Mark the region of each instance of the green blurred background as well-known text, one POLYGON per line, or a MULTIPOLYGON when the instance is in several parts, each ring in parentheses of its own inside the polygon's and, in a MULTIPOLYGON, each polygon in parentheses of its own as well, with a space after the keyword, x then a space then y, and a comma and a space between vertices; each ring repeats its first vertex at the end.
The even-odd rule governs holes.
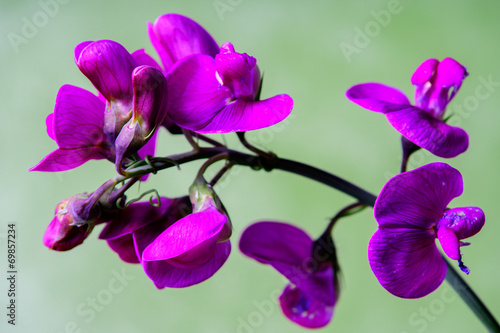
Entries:
MULTIPOLYGON (((321 233, 329 218, 353 199, 320 184, 278 171, 267 173, 237 167, 216 189, 234 221, 233 253, 219 272, 206 282, 190 288, 157 290, 138 265, 125 264, 98 237, 100 227, 80 246, 64 254, 47 250, 41 238, 59 200, 81 192, 91 192, 114 174, 113 164, 94 160, 75 170, 61 173, 28 173, 28 169, 57 147, 45 133, 45 117, 52 111, 59 86, 67 83, 92 90, 92 86, 73 63, 73 47, 84 40, 113 39, 132 51, 141 47, 154 54, 146 33, 146 23, 169 11, 184 14, 201 23, 219 43, 231 41, 237 50, 255 56, 265 76, 262 98, 286 92, 295 100, 292 116, 282 124, 248 134, 250 140, 282 156, 306 162, 339 175, 375 193, 397 172, 400 156, 399 136, 380 114, 371 113, 349 102, 343 94, 353 84, 371 81, 382 82, 399 88, 411 97, 414 92, 409 80, 415 68, 426 58, 453 57, 466 66, 471 73, 448 110, 455 114, 453 120, 470 134, 470 148, 465 154, 446 162, 459 169, 464 177, 465 192, 451 204, 482 206, 488 219, 482 232, 471 239, 472 245, 463 249, 464 261, 473 272, 465 278, 498 318, 500 314, 498 193, 500 74, 499 61, 500 5, 499 1, 290 1, 236 0, 182 1, 107 1, 59 0, 57 10, 44 10, 49 0, 2 1, 0 5, 1 69, 0 75, 2 183, 1 187, 0 268, 6 272, 6 235, 8 222, 17 224, 17 261, 18 269, 17 326, 7 325, 6 308, 8 300, 6 278, 0 278, 1 332, 246 332, 304 332, 283 317, 275 299, 286 283, 276 271, 240 255, 236 245, 244 227, 258 220, 283 220, 302 226, 314 238, 321 233), (25 23, 39 22, 36 30, 23 37, 25 23), (25 39, 21 44, 12 43, 13 33, 25 39), (347 56, 342 47, 354 52, 347 56), (127 277, 119 283, 116 275, 127 277)), ((370 208, 358 215, 342 220, 333 232, 342 268, 342 293, 332 322, 322 332, 479 332, 485 329, 445 282, 435 293, 418 300, 402 300, 391 295, 380 286, 370 270, 366 255, 368 239, 377 227, 370 208)), ((156 187, 163 196, 184 195, 200 163, 194 163, 160 173, 141 186, 141 191, 156 187)), ((161 132, 158 153, 166 155, 189 149, 182 139, 161 132)), ((420 151, 409 167, 442 160, 420 151)), ((239 148, 232 134, 224 136, 230 147, 239 148)), ((129 195, 139 194, 135 187, 129 195)))

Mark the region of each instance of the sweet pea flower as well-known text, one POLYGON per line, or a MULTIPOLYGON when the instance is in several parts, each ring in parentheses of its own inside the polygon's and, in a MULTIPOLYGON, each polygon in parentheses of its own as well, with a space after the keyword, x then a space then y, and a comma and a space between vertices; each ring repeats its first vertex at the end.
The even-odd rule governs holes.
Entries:
POLYGON ((307 328, 319 328, 328 324, 332 318, 338 294, 338 288, 336 291, 336 263, 329 260, 320 260, 326 258, 318 258, 317 244, 302 230, 289 224, 278 222, 259 222, 251 225, 242 233, 239 246, 242 253, 261 263, 270 265, 290 281, 279 298, 281 308, 286 317, 295 323, 307 328))
POLYGON ((468 274, 470 270, 463 264, 460 247, 468 244, 460 241, 478 233, 486 221, 482 209, 475 207, 461 207, 450 209, 446 208, 452 199, 461 195, 463 190, 462 176, 459 171, 444 163, 432 163, 414 170, 397 175, 388 181, 377 198, 374 208, 374 215, 379 227, 369 242, 368 257, 371 268, 381 285, 392 294, 404 298, 417 298, 425 296, 437 289, 445 278, 447 266, 436 245, 437 237, 445 254, 453 260, 457 260, 462 271, 468 274))
POLYGON ((204 281, 212 276, 225 262, 230 254, 231 246, 228 240, 230 233, 230 227, 227 216, 219 211, 214 200, 211 204, 204 200, 205 204, 200 207, 192 204, 193 198, 184 197, 175 199, 161 198, 160 205, 156 207, 147 202, 133 203, 108 222, 98 238, 107 240, 108 244, 119 256, 124 261, 130 263, 141 263, 146 274, 154 283, 157 288, 161 289, 166 287, 177 288, 187 287, 204 281))
POLYGON ((197 178, 190 189, 190 198, 193 209, 192 213, 180 219, 171 225, 147 246, 142 254, 143 265, 147 275, 152 279, 158 288, 169 287, 177 288, 190 286, 201 282, 209 278, 222 266, 229 256, 231 248, 229 238, 231 234, 231 226, 230 221, 217 196, 204 180, 197 178))
POLYGON ((121 165, 125 155, 134 153, 144 145, 153 134, 155 129, 163 122, 167 112, 166 95, 166 79, 161 71, 154 66, 148 66, 155 61, 146 57, 145 53, 137 53, 137 59, 148 64, 140 66, 134 57, 119 43, 109 40, 101 40, 93 42, 89 41, 80 43, 75 49, 75 60, 77 65, 82 72, 94 85, 106 100, 106 109, 104 117, 104 132, 110 141, 114 144, 117 155, 115 163, 118 171, 121 171, 121 165), (115 142, 124 128, 125 130, 120 139, 115 142))
POLYGON ((170 71, 168 83, 169 96, 169 114, 174 123, 181 127, 200 133, 221 133, 245 131, 259 129, 273 125, 285 119, 292 110, 293 100, 286 94, 279 95, 263 100, 255 100, 259 90, 261 77, 255 58, 243 53, 237 53, 231 43, 226 43, 221 46, 220 51, 214 58, 208 55, 194 55, 183 58, 173 65, 170 71))
POLYGON ((392 87, 377 83, 365 83, 356 85, 350 88, 346 93, 347 98, 353 102, 371 111, 384 113, 391 125, 407 139, 416 145, 429 151, 437 156, 445 158, 452 158, 466 151, 469 143, 468 135, 463 129, 448 125, 443 118, 446 107, 459 90, 464 79, 468 74, 465 67, 452 58, 445 58, 440 62, 436 59, 429 59, 423 62, 412 75, 411 82, 416 86, 415 97, 415 105, 411 105, 406 96, 400 91, 392 87))

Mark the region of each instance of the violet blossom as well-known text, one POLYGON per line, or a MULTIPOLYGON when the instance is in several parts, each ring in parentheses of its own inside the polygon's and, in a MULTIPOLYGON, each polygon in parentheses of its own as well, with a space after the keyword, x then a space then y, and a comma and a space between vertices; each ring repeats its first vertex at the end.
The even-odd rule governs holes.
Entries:
POLYGON ((108 40, 103 40, 94 42, 89 41, 80 43, 75 49, 75 60, 77 65, 82 72, 94 85, 106 100, 106 109, 104 117, 104 132, 110 141, 114 144, 116 153, 116 167, 119 172, 123 161, 126 156, 136 152, 153 136, 155 130, 163 121, 166 115, 167 109, 166 97, 167 89, 166 79, 161 71, 155 66, 148 66, 156 62, 143 52, 137 53, 137 59, 147 64, 141 66, 127 50, 121 44, 108 40))
POLYGON ((279 298, 281 308, 286 317, 297 324, 309 328, 319 328, 328 324, 332 318, 339 291, 335 287, 337 282, 336 272, 333 268, 337 265, 329 260, 318 260, 316 244, 305 232, 298 228, 289 224, 277 222, 259 222, 249 226, 242 234, 239 245, 242 253, 261 263, 270 265, 290 281, 279 298))
POLYGON ((463 264, 460 247, 468 244, 460 241, 476 234, 484 226, 485 218, 483 211, 477 207, 462 207, 450 209, 447 208, 452 199, 461 195, 463 191, 462 177, 459 171, 444 163, 432 163, 414 170, 397 175, 388 181, 377 198, 374 208, 374 214, 379 226, 369 242, 368 257, 371 268, 381 285, 391 293, 402 298, 417 298, 425 296, 439 287, 446 275, 447 266, 436 245, 437 237, 445 254, 453 260, 457 260, 462 271, 468 274, 470 270, 463 264))
POLYGON ((47 117, 46 122, 48 136, 55 140, 59 148, 47 156, 29 171, 63 171, 75 168, 92 159, 107 159, 114 163, 118 154, 118 165, 130 154, 137 152, 141 158, 147 155, 153 155, 155 148, 155 128, 165 118, 166 108, 166 82, 155 61, 142 50, 129 54, 119 43, 104 40, 95 42, 82 42, 75 49, 75 59, 78 65, 94 84, 101 94, 97 96, 86 90, 70 85, 63 85, 57 95, 54 112, 47 117), (117 148, 114 141, 124 125, 134 117, 134 136, 124 132, 117 148), (138 66, 145 63, 151 66, 138 66))
POLYGON ((147 276, 152 280, 157 288, 161 289, 166 287, 177 288, 187 287, 204 281, 212 276, 225 262, 230 254, 231 246, 229 240, 231 233, 231 228, 229 220, 225 214, 220 212, 215 200, 203 200, 204 205, 198 207, 189 201, 196 203, 192 194, 191 199, 187 197, 174 199, 162 198, 157 208, 146 202, 133 203, 122 211, 108 223, 101 233, 99 238, 107 240, 108 244, 126 263, 141 263, 147 276))
POLYGON ((224 43, 220 49, 220 53, 214 57, 199 54, 186 57, 174 64, 169 75, 168 85, 169 95, 169 114, 174 123, 181 127, 201 133, 221 133, 245 131, 259 129, 273 125, 285 119, 292 110, 293 100, 286 94, 279 95, 263 100, 255 100, 259 91, 261 77, 255 58, 243 53, 237 53, 231 43, 224 43))
POLYGON ((443 118, 446 107, 459 90, 464 79, 468 74, 464 66, 451 58, 445 58, 440 62, 436 59, 429 59, 423 62, 416 70, 412 76, 411 81, 416 86, 414 107, 403 93, 395 88, 378 83, 365 83, 356 85, 350 88, 346 93, 347 98, 353 102, 371 111, 384 113, 391 125, 407 139, 416 145, 429 151, 438 157, 449 158, 454 157, 466 151, 469 143, 468 135, 463 129, 448 125, 443 118))

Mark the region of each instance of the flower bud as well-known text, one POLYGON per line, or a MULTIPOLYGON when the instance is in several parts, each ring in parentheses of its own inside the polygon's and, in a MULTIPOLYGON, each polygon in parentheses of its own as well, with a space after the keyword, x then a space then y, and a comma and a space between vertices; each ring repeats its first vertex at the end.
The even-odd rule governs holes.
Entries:
POLYGON ((94 226, 94 222, 76 225, 71 211, 71 207, 77 199, 83 195, 75 195, 75 196, 62 200, 56 207, 55 216, 44 233, 43 240, 44 245, 51 249, 58 251, 66 251, 71 249, 80 244, 85 240, 92 230, 94 226))

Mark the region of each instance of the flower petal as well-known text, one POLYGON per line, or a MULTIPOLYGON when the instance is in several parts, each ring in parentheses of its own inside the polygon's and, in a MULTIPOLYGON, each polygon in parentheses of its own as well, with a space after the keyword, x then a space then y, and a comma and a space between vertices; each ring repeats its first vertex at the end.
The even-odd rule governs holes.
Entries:
POLYGON ((109 240, 133 233, 133 232, 150 224, 163 217, 170 207, 175 201, 172 199, 161 197, 161 203, 159 207, 154 207, 148 202, 143 202, 133 203, 124 209, 120 211, 119 215, 109 222, 106 225, 102 230, 99 236, 99 239, 109 240))
MULTIPOLYGON (((137 63, 126 49, 119 43, 109 40, 100 40, 87 45, 82 49, 80 54, 77 58, 77 65, 82 72, 94 85, 108 101, 119 102, 122 104, 129 104, 132 100, 133 94, 131 76, 133 69, 137 67, 137 63)), ((75 51, 80 50, 79 45, 75 51)))
POLYGON ((48 155, 32 168, 28 171, 35 171, 54 172, 70 170, 79 166, 92 159, 102 159, 106 158, 103 153, 102 149, 94 147, 85 147, 87 148, 64 149, 57 149, 48 155))
POLYGON ((144 261, 163 260, 173 258, 178 256, 194 248, 209 239, 219 234, 227 219, 227 217, 219 212, 214 206, 201 212, 191 214, 181 219, 169 227, 148 246, 144 251, 142 255, 144 261))
MULTIPOLYGON (((435 73, 437 67, 439 63, 439 60, 433 58, 425 60, 422 64, 421 63, 412 75, 411 80, 412 85, 422 85, 431 80, 431 79, 435 73)), ((424 94, 426 92, 421 92, 424 94)))
POLYGON ((485 221, 485 214, 479 207, 458 207, 456 208, 450 209, 444 212, 444 217, 439 221, 438 228, 445 227, 451 229, 457 235, 460 240, 465 239, 474 235, 479 232, 484 225, 485 221))
POLYGON ((230 254, 231 248, 230 240, 225 242, 218 243, 213 256, 204 266, 193 269, 182 269, 170 265, 168 260, 152 261, 143 261, 143 266, 147 275, 155 284, 158 289, 167 287, 174 288, 182 288, 191 286, 203 282, 215 274, 225 262, 230 254))
POLYGON ((437 156, 445 158, 452 158, 466 151, 468 147, 469 143, 468 135, 463 129, 449 125, 441 120, 434 118, 429 112, 410 106, 402 109, 386 113, 387 119, 394 128, 409 140, 419 146, 429 151, 437 156))
POLYGON ((131 53, 131 55, 139 66, 144 65, 152 67, 160 71, 162 71, 162 69, 160 65, 156 62, 156 60, 146 53, 144 49, 140 49, 131 53))
POLYGON ((54 115, 54 124, 55 128, 54 132, 58 146, 63 149, 80 148, 98 146, 102 143, 107 140, 103 132, 105 105, 100 101, 98 97, 88 91, 81 88, 69 85, 63 85, 59 91, 56 100, 54 115))
POLYGON ((334 305, 326 304, 315 298, 311 297, 300 289, 300 288, 288 285, 284 290, 282 294, 279 298, 281 308, 286 317, 297 324, 307 328, 320 328, 326 326, 330 321, 333 315, 334 305))
POLYGON ((206 54, 212 57, 219 53, 219 48, 216 42, 204 28, 196 22, 189 18, 178 14, 166 14, 157 18, 154 24, 148 23, 148 34, 153 45, 160 57, 166 71, 176 62, 186 56, 194 54, 206 54))
POLYGON ((436 226, 447 206, 453 198, 460 196, 463 190, 463 184, 460 172, 444 163, 432 163, 410 171, 397 175, 388 181, 381 191, 375 203, 374 210, 375 218, 381 228, 429 229, 436 226))
POLYGON ((56 141, 55 132, 54 113, 50 113, 46 118, 46 125, 47 133, 50 138, 56 141))
POLYGON ((389 111, 401 109, 403 107, 411 105, 408 98, 400 91, 395 88, 377 83, 363 83, 351 87, 346 93, 346 97, 351 101, 371 111, 384 113, 389 111))
POLYGON ((368 257, 371 268, 381 285, 393 295, 404 298, 419 298, 427 295, 439 287, 446 275, 446 265, 435 244, 435 233, 427 230, 403 229, 385 229, 381 228, 376 231, 369 242, 368 257))
POLYGON ((107 240, 108 246, 115 252, 119 255, 120 259, 125 262, 134 264, 140 262, 138 257, 136 253, 133 239, 132 234, 126 234, 126 235, 112 239, 107 240))
POLYGON ((202 133, 216 133, 241 132, 259 129, 274 125, 285 119, 290 113, 293 107, 293 100, 287 94, 279 95, 263 100, 258 101, 236 100, 220 110, 206 126, 195 131, 202 133))
POLYGON ((290 113, 293 107, 293 100, 287 95, 278 95, 262 101, 235 99, 229 88, 220 85, 216 78, 214 61, 211 57, 203 55, 195 55, 184 59, 174 66, 168 80, 168 86, 170 106, 169 115, 177 125, 201 133, 222 133, 253 130, 273 125, 285 119, 290 113))
POLYGON ((241 252, 253 259, 265 264, 269 264, 279 262, 291 266, 301 267, 304 263, 304 259, 311 257, 313 240, 302 230, 290 224, 278 222, 258 222, 251 225, 245 229, 241 236, 239 246, 241 252))

